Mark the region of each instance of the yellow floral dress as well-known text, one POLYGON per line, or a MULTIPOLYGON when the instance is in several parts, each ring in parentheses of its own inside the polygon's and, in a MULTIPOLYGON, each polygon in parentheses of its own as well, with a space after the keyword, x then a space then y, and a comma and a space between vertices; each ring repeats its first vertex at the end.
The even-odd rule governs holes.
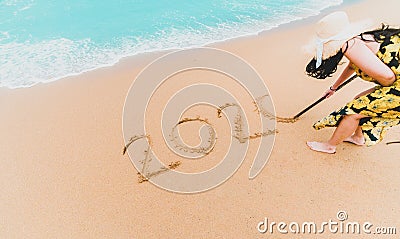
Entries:
MULTIPOLYGON (((353 100, 345 105, 345 106, 331 113, 331 114, 315 123, 313 127, 318 130, 325 127, 337 127, 344 115, 359 114, 369 116, 360 120, 360 125, 364 135, 366 144, 368 146, 374 145, 382 140, 388 128, 400 124, 400 62, 399 58, 400 42, 400 35, 395 35, 387 39, 382 38, 380 48, 377 54, 380 60, 390 67, 396 75, 396 80, 393 85, 386 87, 379 85, 377 85, 372 93, 365 95, 353 100)), ((358 67, 354 66, 356 74, 364 80, 369 81, 376 82, 376 81, 361 71, 358 67)))

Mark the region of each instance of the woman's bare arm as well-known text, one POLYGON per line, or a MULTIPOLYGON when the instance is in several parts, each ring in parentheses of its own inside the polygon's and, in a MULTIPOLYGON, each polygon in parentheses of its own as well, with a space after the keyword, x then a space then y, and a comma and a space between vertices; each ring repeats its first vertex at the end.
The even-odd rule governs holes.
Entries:
POLYGON ((332 95, 333 95, 336 89, 347 79, 354 73, 354 69, 351 67, 351 63, 348 63, 348 64, 344 70, 342 72, 336 81, 331 87, 331 88, 327 90, 324 94, 325 96, 326 94, 326 98, 328 98, 332 95))
POLYGON ((347 79, 354 73, 354 69, 351 67, 351 63, 349 62, 345 69, 342 72, 336 81, 332 86, 333 89, 335 89, 337 88, 347 79))

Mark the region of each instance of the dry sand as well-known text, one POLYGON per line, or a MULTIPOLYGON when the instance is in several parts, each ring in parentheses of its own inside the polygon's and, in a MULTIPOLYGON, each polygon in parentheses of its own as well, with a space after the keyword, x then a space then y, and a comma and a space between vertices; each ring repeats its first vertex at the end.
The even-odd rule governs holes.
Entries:
MULTIPOLYGON (((25 89, 0 89, 0 156, 0 238, 375 238, 396 238, 392 236, 343 235, 327 233, 319 235, 259 234, 256 225, 266 217, 275 222, 321 222, 336 218, 337 211, 346 210, 350 221, 371 222, 376 226, 396 226, 400 234, 400 186, 399 161, 400 145, 386 145, 385 141, 400 140, 399 128, 392 129, 381 144, 369 148, 343 144, 339 146, 336 155, 326 155, 310 151, 304 143, 308 140, 323 140, 329 137, 334 129, 312 130, 312 123, 343 104, 370 84, 357 80, 307 113, 297 123, 287 124, 279 123, 274 148, 267 165, 257 178, 249 181, 248 174, 257 145, 258 139, 250 141, 249 152, 243 164, 233 177, 219 187, 203 193, 188 195, 177 194, 162 190, 148 182, 138 183, 137 172, 126 155, 121 154, 124 143, 122 135, 122 114, 125 97, 131 84, 140 70, 163 53, 157 53, 124 59, 114 66, 100 69, 62 80, 25 89)), ((277 115, 285 117, 293 116, 323 94, 336 77, 323 82, 311 79, 304 74, 304 68, 309 59, 300 49, 308 42, 318 16, 299 23, 290 24, 254 37, 246 37, 212 45, 229 51, 248 61, 261 75, 268 86, 275 104, 277 115)), ((398 0, 369 0, 343 7, 354 21, 371 16, 377 25, 381 22, 399 26, 398 0)), ((222 121, 215 154, 200 161, 183 161, 178 169, 184 171, 203 170, 217 163, 228 144, 226 122, 222 121)), ((215 76, 215 83, 223 85, 236 94, 249 114, 254 114, 251 99, 235 84, 224 85, 223 78, 215 76)), ((160 122, 150 120, 145 124, 153 125, 155 150, 168 156, 166 161, 181 160, 162 146, 161 136, 156 132, 160 122)), ((215 112, 198 109, 188 115, 201 115, 215 121, 215 112)), ((189 144, 197 145, 198 137, 190 137, 191 129, 182 128, 182 133, 189 144)), ((155 99, 152 104, 156 115, 161 106, 155 99)), ((193 78, 201 78, 208 73, 194 72, 193 78)), ((165 86, 165 96, 177 85, 165 86)), ((251 128, 253 133, 257 131, 257 125, 251 128)))

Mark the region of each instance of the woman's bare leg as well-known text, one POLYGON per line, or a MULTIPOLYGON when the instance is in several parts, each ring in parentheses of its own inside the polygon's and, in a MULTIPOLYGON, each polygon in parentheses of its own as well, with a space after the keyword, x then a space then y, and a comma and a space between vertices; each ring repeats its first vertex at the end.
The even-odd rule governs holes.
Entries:
POLYGON ((360 126, 358 126, 354 134, 345 139, 344 142, 349 142, 359 146, 363 146, 365 143, 365 139, 360 126))
MULTIPOLYGON (((361 128, 359 125, 359 120, 365 116, 360 115, 356 114, 357 115, 350 115, 344 116, 342 120, 332 136, 327 142, 307 142, 307 145, 313 150, 328 153, 334 153, 336 150, 336 146, 344 141, 352 143, 358 145, 364 145, 365 141, 361 128)), ((366 95, 375 91, 375 86, 358 94, 354 99, 356 99, 362 96, 366 95)))
MULTIPOLYGON (((345 139, 344 142, 348 142, 361 146, 365 144, 365 139, 363 135, 362 130, 360 126, 358 126, 354 133, 355 134, 353 134, 345 139)), ((374 90, 375 92, 375 87, 371 88, 362 92, 353 98, 355 99, 373 92, 374 90)))
POLYGON ((363 133, 361 127, 362 126, 358 126, 353 136, 359 137, 363 137, 363 133))
POLYGON ((365 116, 357 114, 353 114, 355 115, 349 115, 343 116, 343 118, 331 137, 328 142, 329 144, 335 146, 341 143, 347 138, 353 135, 353 134, 357 129, 359 125, 359 122, 361 118, 365 117, 365 116))
POLYGON ((326 153, 335 153, 336 149, 336 146, 341 143, 350 136, 352 136, 354 132, 358 129, 359 122, 361 118, 365 117, 365 116, 357 114, 353 114, 355 115, 349 115, 343 116, 343 118, 334 132, 331 138, 326 142, 307 142, 307 145, 313 150, 326 153))
POLYGON ((376 89, 377 88, 373 87, 360 93, 353 98, 356 99, 362 96, 366 95, 375 91, 376 89))

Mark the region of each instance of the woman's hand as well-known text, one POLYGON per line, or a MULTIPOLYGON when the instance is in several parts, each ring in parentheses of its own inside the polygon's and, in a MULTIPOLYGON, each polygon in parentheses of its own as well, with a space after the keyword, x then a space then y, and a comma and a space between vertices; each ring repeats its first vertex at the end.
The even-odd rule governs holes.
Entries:
POLYGON ((325 98, 328 98, 333 95, 336 91, 336 89, 332 87, 330 87, 324 94, 325 98))

